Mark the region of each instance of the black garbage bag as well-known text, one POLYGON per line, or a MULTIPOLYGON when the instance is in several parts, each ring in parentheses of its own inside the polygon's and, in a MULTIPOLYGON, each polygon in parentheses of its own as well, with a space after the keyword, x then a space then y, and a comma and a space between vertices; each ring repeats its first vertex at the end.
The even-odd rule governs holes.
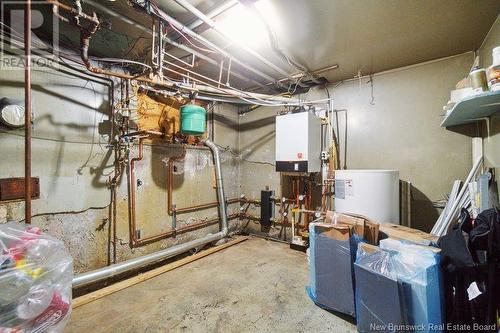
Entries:
POLYGON ((452 231, 438 240, 438 244, 441 249, 445 297, 445 310, 447 323, 453 325, 468 325, 468 327, 483 327, 483 331, 496 332, 496 314, 500 306, 500 293, 499 282, 494 278, 500 274, 499 264, 500 252, 500 224, 498 211, 494 209, 487 210, 478 215, 474 224, 467 210, 462 209, 458 223, 452 231), (471 289, 479 291, 472 294, 471 289))

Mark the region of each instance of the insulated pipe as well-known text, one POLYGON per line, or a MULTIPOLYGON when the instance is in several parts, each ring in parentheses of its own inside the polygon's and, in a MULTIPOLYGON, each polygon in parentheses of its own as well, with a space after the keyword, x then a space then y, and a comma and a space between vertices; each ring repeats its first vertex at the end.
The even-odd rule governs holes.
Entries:
POLYGON ((219 205, 219 217, 221 221, 221 231, 215 234, 210 234, 202 238, 194 240, 143 256, 105 267, 92 271, 80 274, 73 278, 72 283, 74 288, 89 284, 127 272, 161 260, 167 259, 183 253, 192 249, 221 239, 227 236, 229 231, 228 224, 222 173, 219 151, 216 145, 211 140, 205 140, 204 144, 211 149, 213 154, 216 177, 216 182, 219 205))

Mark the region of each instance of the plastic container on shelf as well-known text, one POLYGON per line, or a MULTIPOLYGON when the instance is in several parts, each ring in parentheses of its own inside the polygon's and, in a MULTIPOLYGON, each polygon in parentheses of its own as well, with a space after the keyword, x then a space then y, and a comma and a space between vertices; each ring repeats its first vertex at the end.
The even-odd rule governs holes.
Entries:
POLYGON ((488 91, 488 85, 486 76, 486 72, 484 68, 474 67, 469 74, 469 77, 473 91, 474 94, 481 93, 485 91, 488 91))
POLYGON ((500 66, 500 46, 496 46, 498 47, 493 48, 492 53, 492 59, 493 57, 492 65, 495 66, 500 66))
POLYGON ((62 242, 42 233, 41 228, 15 223, 0 224, 0 332, 62 332, 69 318, 71 311, 72 258, 66 250, 62 242))
POLYGON ((487 74, 488 84, 490 91, 494 92, 496 91, 500 91, 500 46, 498 46, 493 49, 492 54, 492 66, 490 66, 487 70, 487 74))

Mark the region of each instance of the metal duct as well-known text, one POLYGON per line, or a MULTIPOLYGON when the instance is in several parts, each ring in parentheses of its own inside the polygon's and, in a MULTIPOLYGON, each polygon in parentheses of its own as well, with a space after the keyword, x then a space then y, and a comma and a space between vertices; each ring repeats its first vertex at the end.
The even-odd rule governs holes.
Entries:
POLYGON ((211 140, 207 139, 203 143, 208 147, 209 147, 213 154, 215 171, 216 179, 217 193, 217 197, 219 204, 218 208, 221 221, 222 233, 227 234, 228 230, 227 212, 226 201, 224 190, 222 172, 220 158, 219 150, 215 144, 211 140))
POLYGON ((211 140, 207 140, 203 143, 212 151, 216 176, 217 195, 219 204, 218 210, 221 221, 221 231, 215 234, 210 234, 200 239, 193 240, 189 242, 181 244, 153 253, 140 257, 132 259, 78 275, 72 279, 72 283, 73 287, 78 287, 92 283, 115 276, 128 271, 133 270, 158 261, 170 258, 188 251, 192 249, 221 239, 227 236, 228 232, 228 223, 221 165, 219 150, 215 144, 211 140))

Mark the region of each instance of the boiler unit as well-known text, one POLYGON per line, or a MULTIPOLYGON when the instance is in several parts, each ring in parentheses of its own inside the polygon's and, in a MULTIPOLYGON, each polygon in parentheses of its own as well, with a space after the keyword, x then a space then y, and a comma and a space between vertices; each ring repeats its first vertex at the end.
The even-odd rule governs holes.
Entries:
POLYGON ((298 113, 292 113, 276 116, 276 171, 281 172, 302 172, 306 173, 319 172, 321 167, 320 152, 321 126, 321 119, 312 113, 308 112, 302 112, 298 113))
POLYGON ((380 223, 390 223, 399 224, 399 172, 394 170, 335 170, 335 209, 337 212, 358 214, 363 215, 380 223))

